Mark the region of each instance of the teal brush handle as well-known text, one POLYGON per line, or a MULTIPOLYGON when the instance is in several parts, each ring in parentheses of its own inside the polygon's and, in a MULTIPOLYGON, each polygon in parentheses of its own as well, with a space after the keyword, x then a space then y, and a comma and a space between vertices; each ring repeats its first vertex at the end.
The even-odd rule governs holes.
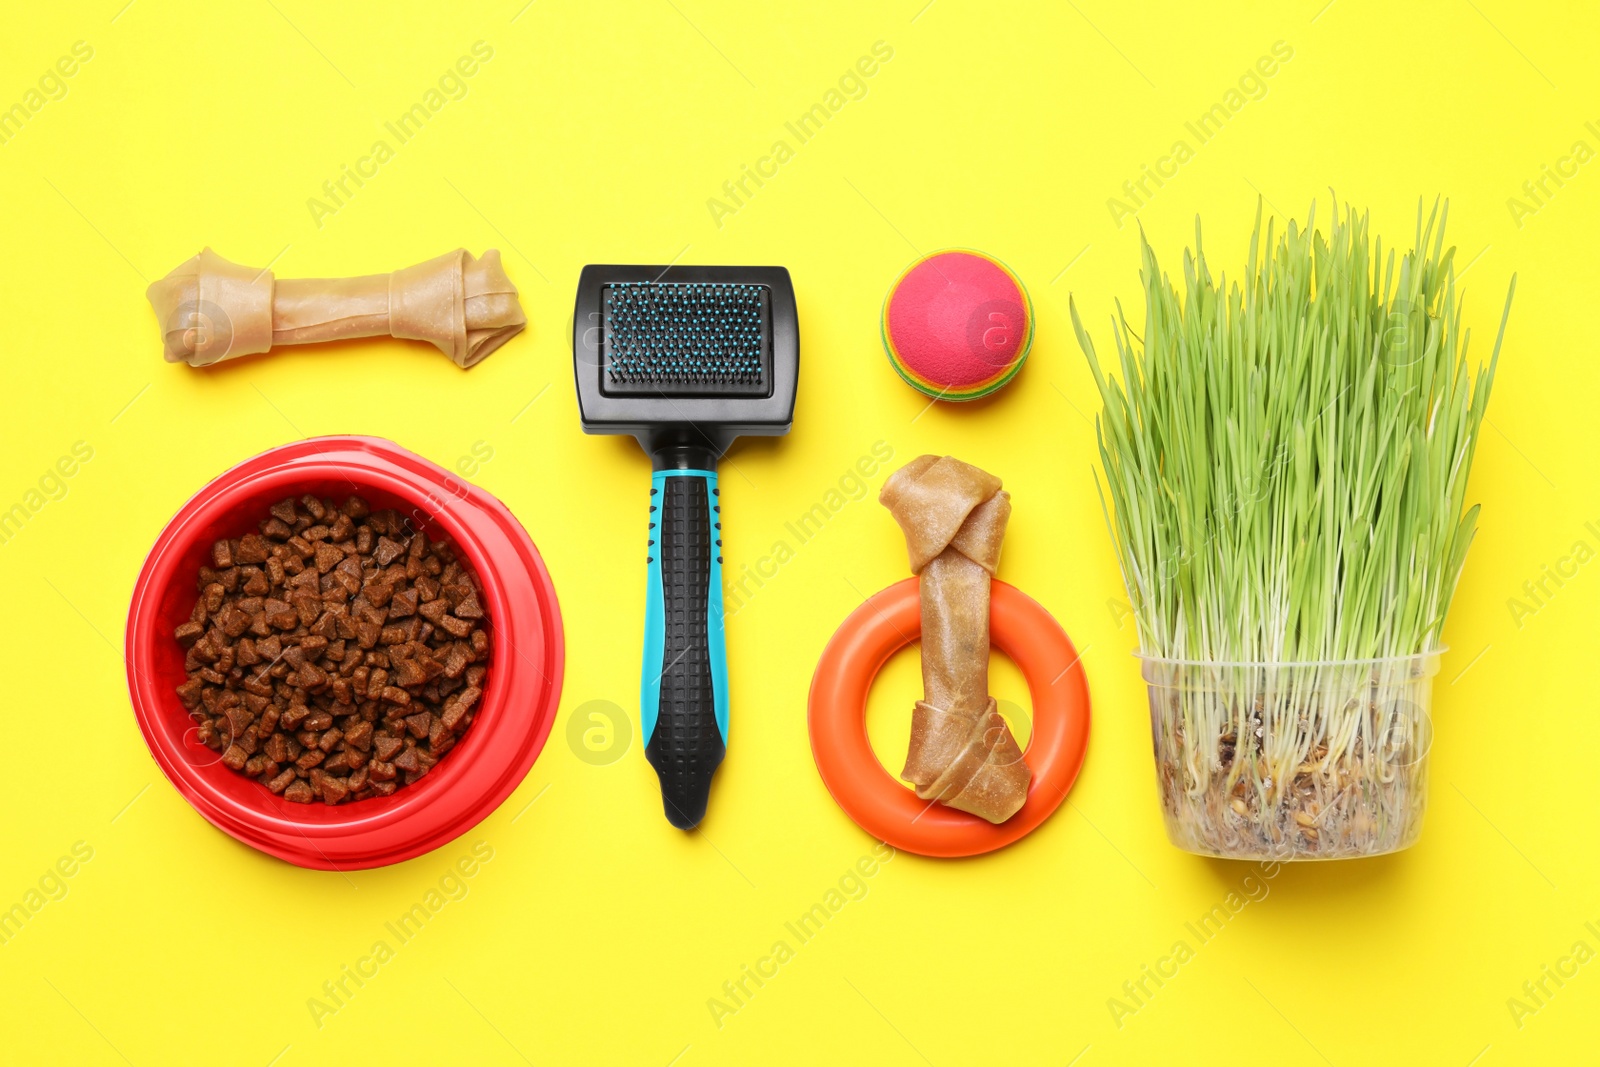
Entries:
POLYGON ((704 818, 714 772, 725 756, 728 728, 727 678, 722 593, 721 530, 718 479, 714 469, 667 469, 653 472, 650 502, 650 533, 641 694, 641 735, 646 739, 645 755, 659 776, 666 818, 675 826, 690 830, 704 818))

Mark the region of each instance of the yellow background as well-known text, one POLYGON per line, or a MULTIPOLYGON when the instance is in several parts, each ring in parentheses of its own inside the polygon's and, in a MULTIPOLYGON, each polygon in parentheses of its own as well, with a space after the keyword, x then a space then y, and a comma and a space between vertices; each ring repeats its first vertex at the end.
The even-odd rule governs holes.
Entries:
MULTIPOLYGON (((1332 1063, 1525 1064, 1592 1061, 1600 1031, 1600 962, 1589 962, 1519 1027, 1506 1002, 1600 927, 1594 670, 1600 563, 1586 563, 1533 614, 1515 619, 1507 602, 1583 542, 1600 549, 1593 308, 1600 223, 1600 163, 1588 162, 1533 214, 1515 219, 1506 202, 1600 125, 1593 11, 1495 0, 1164 6, 1153 14, 1101 0, 1010 8, 964 0, 828 3, 786 13, 712 0, 346 5, 103 0, 14 11, 0 40, 0 106, 19 101, 78 40, 94 54, 0 151, 0 293, 7 333, 0 509, 19 501, 78 440, 94 455, 1 551, 5 738, 0 907, 19 901, 80 840, 94 854, 0 951, 0 1031, 11 1062, 271 1064, 366 1062, 383 1055, 459 1063, 1332 1063), (1387 859, 1285 868, 1206 945, 1185 930, 1255 871, 1175 851, 1159 821, 1135 641, 1093 486, 1095 391, 1067 323, 1069 293, 1101 339, 1116 298, 1140 321, 1135 224, 1115 225, 1105 202, 1182 137, 1197 151, 1137 216, 1170 266, 1203 214, 1214 264, 1239 267, 1256 202, 1297 215, 1330 192, 1367 209, 1387 243, 1410 240, 1418 196, 1448 195, 1476 354, 1485 359, 1511 274, 1520 284, 1469 497, 1484 504, 1437 682, 1431 811, 1419 845, 1387 859), (598 699, 636 713, 647 464, 634 443, 579 433, 567 333, 576 276, 585 262, 783 263, 793 272, 802 319, 803 371, 793 434, 739 445, 723 466, 729 570, 755 563, 881 439, 900 463, 926 451, 955 454, 1002 474, 1016 504, 1001 574, 1054 611, 1083 650, 1095 704, 1090 755, 1069 803, 1020 845, 967 863, 898 856, 720 1028, 707 1007, 873 846, 830 800, 811 763, 804 704, 816 658, 843 617, 906 570, 898 531, 870 496, 844 505, 729 622, 733 742, 701 833, 671 831, 638 742, 612 764, 587 763, 566 737, 573 709, 598 699), (145 552, 175 508, 226 466, 292 438, 343 431, 384 435, 446 466, 490 448, 471 476, 519 514, 547 560, 560 594, 569 651, 560 720, 517 794, 466 837, 405 865, 345 875, 304 871, 250 851, 209 826, 171 788, 148 756, 128 705, 119 650, 130 589, 145 552), (420 344, 376 342, 285 352, 203 372, 164 364, 144 286, 205 245, 288 278, 387 271, 458 246, 502 248, 531 328, 469 374, 420 344), (958 244, 1005 259, 1032 289, 1038 338, 1024 372, 992 403, 930 407, 890 372, 875 325, 885 286, 916 254, 958 244), (467 887, 319 1028, 307 1006, 481 840, 494 852, 467 887), (404 146, 383 130, 480 40, 494 57, 404 146), (1184 131, 1280 40, 1294 53, 1208 144, 1184 131), (807 144, 785 130, 881 40, 894 54, 807 144), (306 202, 383 137, 396 155, 319 227, 306 202), (719 226, 706 202, 782 137, 795 156, 719 226), (1119 1027, 1106 1003, 1183 938, 1195 957, 1119 1027)), ((917 682, 914 653, 881 678, 868 719, 882 759, 897 766, 917 682)), ((1027 704, 1021 679, 1003 664, 995 694, 1027 704)))

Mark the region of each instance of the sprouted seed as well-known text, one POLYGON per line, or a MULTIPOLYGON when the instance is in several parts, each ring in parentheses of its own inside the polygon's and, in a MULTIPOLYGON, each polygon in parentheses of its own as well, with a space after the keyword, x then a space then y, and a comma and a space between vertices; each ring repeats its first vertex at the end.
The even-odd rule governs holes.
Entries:
POLYGON ((1100 492, 1140 635, 1164 814, 1173 843, 1195 852, 1235 857, 1332 858, 1393 852, 1415 841, 1425 804, 1431 677, 1437 670, 1443 624, 1475 528, 1478 506, 1463 511, 1464 495, 1515 286, 1513 278, 1489 365, 1469 375, 1452 249, 1443 246, 1447 204, 1419 212, 1414 248, 1399 256, 1370 237, 1368 217, 1347 209, 1326 235, 1316 229, 1314 205, 1305 226, 1263 227, 1259 205, 1242 284, 1211 275, 1197 224, 1195 248, 1183 257, 1182 295, 1141 237, 1146 323, 1140 338, 1119 307, 1112 323, 1121 377, 1107 376, 1073 305, 1072 321, 1104 401, 1096 427, 1104 475, 1100 492))

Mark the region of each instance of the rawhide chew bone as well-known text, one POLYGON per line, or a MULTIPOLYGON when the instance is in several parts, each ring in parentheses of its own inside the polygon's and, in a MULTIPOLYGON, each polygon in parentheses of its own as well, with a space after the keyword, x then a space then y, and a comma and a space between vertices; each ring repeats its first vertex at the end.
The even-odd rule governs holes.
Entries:
POLYGON ((462 369, 470 368, 523 329, 526 323, 516 289, 504 271, 498 251, 492 248, 476 259, 463 248, 389 274, 333 279, 275 279, 271 271, 237 265, 206 248, 148 287, 147 295, 162 326, 166 360, 202 367, 224 360, 269 351, 272 347, 374 336, 430 341, 462 369))
POLYGON ((1001 824, 1024 804, 1032 773, 988 689, 990 582, 998 561, 1011 503, 998 478, 954 458, 923 455, 888 477, 878 498, 904 530, 912 571, 920 576, 924 699, 915 705, 908 756, 901 777, 915 787, 918 795, 1001 824))

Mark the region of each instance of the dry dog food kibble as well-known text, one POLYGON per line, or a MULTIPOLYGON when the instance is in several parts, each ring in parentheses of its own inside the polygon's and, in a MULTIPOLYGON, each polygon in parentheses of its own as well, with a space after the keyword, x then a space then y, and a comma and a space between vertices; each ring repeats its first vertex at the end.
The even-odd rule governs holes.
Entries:
POLYGON ((388 794, 423 777, 469 728, 483 691, 489 652, 485 615, 475 578, 444 541, 432 541, 393 510, 370 512, 366 502, 352 495, 342 506, 308 495, 275 504, 257 532, 215 543, 197 582, 200 594, 189 620, 176 628, 175 638, 185 647, 187 680, 176 689, 204 744, 221 754, 221 762, 293 802, 334 804, 388 794))

